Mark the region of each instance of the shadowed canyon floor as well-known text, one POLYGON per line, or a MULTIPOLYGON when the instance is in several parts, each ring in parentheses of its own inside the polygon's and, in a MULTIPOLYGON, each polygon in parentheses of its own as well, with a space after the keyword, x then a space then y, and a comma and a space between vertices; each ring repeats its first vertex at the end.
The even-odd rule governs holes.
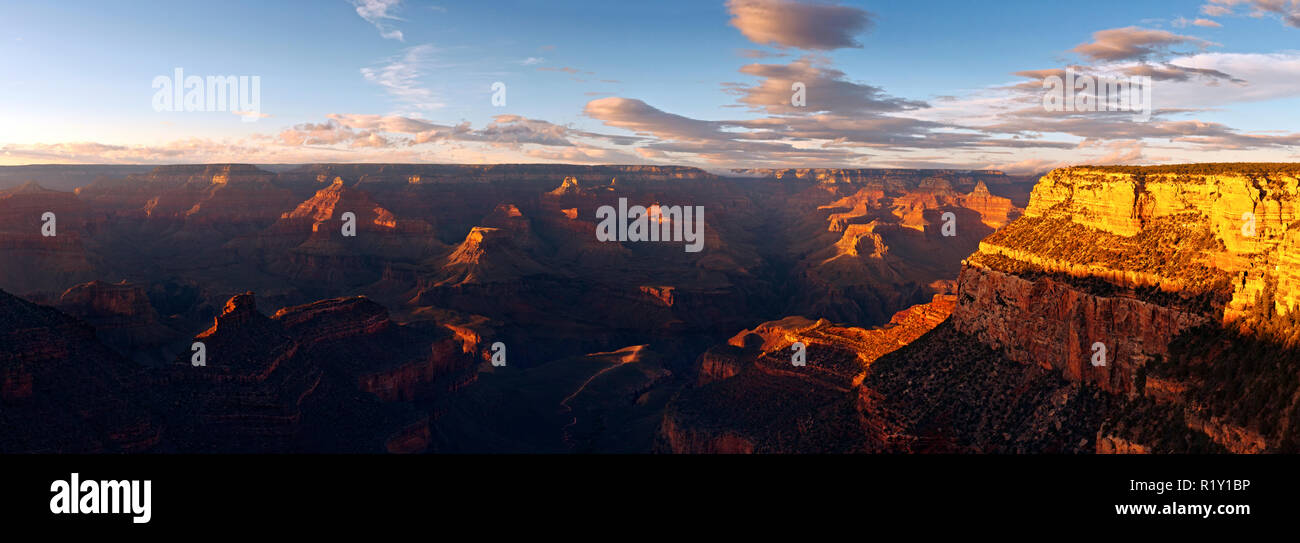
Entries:
POLYGON ((1139 168, 1072 168, 1029 179, 990 171, 898 170, 743 170, 720 175, 692 168, 651 166, 318 164, 270 169, 246 165, 161 166, 150 170, 42 167, 0 172, 1 334, 0 449, 6 452, 1238 452, 1295 451, 1300 415, 1295 283, 1300 280, 1297 166, 1253 164, 1139 168), (704 251, 688 254, 679 243, 598 241, 599 207, 630 204, 704 207, 704 251), (794 344, 806 346, 806 366, 791 363, 794 344), (57 217, 57 234, 45 233, 47 211, 57 217), (202 344, 204 365, 194 365, 195 345, 202 344))

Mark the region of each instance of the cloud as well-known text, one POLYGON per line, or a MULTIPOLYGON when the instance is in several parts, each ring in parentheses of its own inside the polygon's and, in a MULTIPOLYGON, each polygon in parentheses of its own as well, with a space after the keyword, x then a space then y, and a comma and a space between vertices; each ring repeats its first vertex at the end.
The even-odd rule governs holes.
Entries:
POLYGON ((376 27, 380 32, 382 38, 404 41, 404 36, 402 32, 392 27, 389 21, 398 21, 402 20, 391 14, 389 10, 394 10, 400 6, 402 0, 351 0, 358 15, 376 27))
POLYGON ((806 56, 788 64, 750 64, 739 69, 742 73, 763 79, 756 85, 729 84, 729 92, 739 95, 739 101, 753 109, 766 111, 771 114, 805 114, 829 112, 843 115, 900 111, 928 107, 925 102, 909 100, 886 95, 881 88, 849 81, 844 73, 824 64, 818 65, 816 58, 806 56), (806 106, 792 105, 792 88, 795 83, 804 83, 806 106))
POLYGON ((395 115, 338 114, 330 114, 326 117, 340 125, 348 128, 393 133, 403 133, 410 134, 448 127, 438 125, 428 121, 395 115))
POLYGON ((1090 146, 1099 147, 1106 153, 1096 158, 1087 159, 1091 164, 1098 165, 1129 164, 1136 164, 1142 162, 1144 157, 1145 145, 1139 140, 1119 140, 1102 143, 1086 142, 1079 147, 1086 148, 1090 146))
POLYGON ((638 134, 650 135, 666 139, 693 141, 703 141, 720 139, 724 137, 721 133, 721 125, 713 122, 692 119, 660 110, 640 100, 617 97, 595 99, 586 104, 582 114, 601 121, 608 126, 625 129, 638 134))
POLYGON ((1187 81, 1195 77, 1224 80, 1239 85, 1246 85, 1247 81, 1232 76, 1222 71, 1206 68, 1199 68, 1182 66, 1167 62, 1160 64, 1141 63, 1122 68, 1122 72, 1126 75, 1151 77, 1154 81, 1187 81))
POLYGON ((324 123, 302 123, 281 131, 278 135, 279 143, 290 146, 315 145, 331 145, 348 142, 356 138, 356 133, 348 127, 342 125, 336 121, 331 120, 324 123))
MULTIPOLYGON (((1247 130, 1195 117, 1238 103, 1262 102, 1300 97, 1300 88, 1293 83, 1300 78, 1300 52, 1267 54, 1204 53, 1175 57, 1162 62, 1128 61, 1085 66, 1069 66, 1079 74, 1110 77, 1146 74, 1159 82, 1153 88, 1153 110, 1150 122, 1135 122, 1130 112, 1070 112, 1048 111, 1043 107, 1043 77, 1064 75, 1065 68, 1016 72, 1032 81, 973 92, 958 98, 936 100, 933 107, 907 112, 908 115, 987 134, 988 139, 951 143, 953 151, 980 145, 992 147, 1058 149, 1072 141, 1087 144, 1067 155, 1059 153, 1053 160, 1066 161, 1084 157, 1095 164, 1102 159, 1115 163, 1160 160, 1274 160, 1278 151, 1300 146, 1300 132, 1247 130), (1171 156, 1154 159, 1132 149, 1164 141, 1171 156), (1082 151, 1101 149, 1112 142, 1119 142, 1098 155, 1082 151), (1231 91, 1221 88, 1231 83, 1231 91)), ((922 134, 932 140, 934 131, 922 134)), ((1022 154, 1007 163, 1025 159, 1022 154)))
POLYGON ((1094 61, 1144 60, 1151 57, 1165 55, 1171 46, 1187 44, 1195 45, 1203 49, 1212 44, 1198 38, 1175 34, 1167 31, 1147 29, 1131 26, 1129 27, 1104 30, 1093 33, 1093 42, 1081 44, 1070 50, 1094 61))
POLYGON ((595 148, 578 141, 580 138, 602 140, 613 143, 630 144, 637 142, 640 138, 612 136, 573 129, 569 127, 542 120, 532 119, 517 115, 496 115, 488 125, 481 129, 467 134, 463 139, 470 141, 478 141, 513 147, 517 147, 527 144, 554 147, 581 147, 589 151, 595 148))
POLYGON ((591 75, 595 73, 594 72, 582 70, 570 67, 538 67, 537 71, 560 72, 572 75, 580 73, 591 75))
POLYGON ((338 151, 314 149, 301 150, 247 140, 228 142, 197 138, 170 141, 160 145, 118 145, 89 142, 14 144, 0 145, 0 162, 27 161, 31 163, 169 164, 185 163, 248 162, 271 163, 286 163, 336 160, 338 151))
MULTIPOLYGON (((1227 81, 1242 86, 1248 85, 1246 81, 1216 69, 1181 65, 1171 61, 1159 63, 1140 62, 1124 63, 1096 66, 1069 66, 1077 76, 1103 77, 1144 76, 1156 81, 1187 82, 1195 80, 1205 81, 1210 86, 1217 86, 1220 81, 1227 81)), ((1041 94, 1043 81, 1049 77, 1066 78, 1067 68, 1054 69, 1028 70, 1013 73, 1032 80, 1012 88, 1036 94, 1041 94)), ((1184 57, 1179 62, 1185 61, 1184 57)))
POLYGON ((747 38, 757 44, 811 50, 827 50, 862 47, 854 38, 869 29, 873 23, 871 14, 862 9, 834 4, 804 3, 788 0, 727 0, 727 8, 732 17, 730 24, 738 29, 747 38))
MULTIPOLYGON (((854 40, 872 25, 872 14, 836 3, 781 0, 729 0, 730 23, 763 48, 735 50, 738 56, 755 60, 739 67, 740 81, 721 84, 732 102, 717 105, 736 114, 704 118, 676 113, 631 96, 594 96, 581 107, 582 123, 609 128, 587 129, 519 115, 496 115, 486 122, 435 120, 427 112, 441 106, 438 88, 426 86, 441 54, 430 44, 409 47, 360 71, 366 81, 376 84, 401 107, 389 115, 338 113, 234 141, 193 139, 146 146, 86 142, 59 144, 0 145, 0 160, 111 162, 486 162, 559 161, 579 163, 670 163, 720 167, 912 165, 990 166, 1012 172, 1033 172, 1068 163, 1147 163, 1158 160, 1150 152, 1170 150, 1176 160, 1269 159, 1300 148, 1300 133, 1238 129, 1213 116, 1222 105, 1300 97, 1300 53, 1259 54, 1189 53, 1176 51, 1213 45, 1196 37, 1137 27, 1105 29, 1071 50, 1081 56, 1075 72, 1099 76, 1147 76, 1157 81, 1151 122, 1135 122, 1130 112, 1048 112, 1042 107, 1042 77, 1061 74, 1065 68, 1017 72, 1029 79, 927 100, 890 94, 885 88, 852 78, 820 51, 862 46, 854 40), (794 83, 804 83, 807 107, 791 105, 794 83)), ((577 77, 595 74, 573 67, 552 65, 539 56, 518 55, 504 63, 577 77)), ((359 14, 376 25, 392 23, 398 2, 355 2, 359 14)), ((1174 27, 1211 27, 1215 21, 1179 19, 1174 27)), ((1254 3, 1243 1, 1211 3, 1241 9, 1254 3)))
POLYGON ((694 158, 710 164, 777 164, 783 162, 816 161, 824 163, 847 164, 865 160, 867 156, 849 150, 813 145, 798 146, 788 142, 770 141, 784 137, 774 131, 755 124, 756 132, 731 131, 727 128, 744 128, 744 121, 711 121, 695 119, 663 111, 637 99, 613 97, 589 101, 584 110, 584 115, 601 121, 608 126, 628 130, 640 135, 655 137, 657 141, 639 144, 636 152, 643 158, 694 158))
POLYGON ((949 125, 906 117, 868 114, 838 115, 833 114, 772 116, 756 119, 714 121, 695 119, 663 111, 637 99, 614 97, 589 101, 583 113, 612 127, 624 129, 655 139, 638 145, 641 155, 658 157, 665 153, 701 159, 712 164, 743 164, 750 163, 777 164, 783 161, 815 161, 820 164, 861 165, 869 159, 863 149, 940 149, 1013 147, 1071 148, 1075 144, 1020 138, 999 138, 975 131, 963 131, 949 125))
POLYGON ((351 143, 351 147, 356 148, 382 148, 389 147, 393 144, 389 139, 379 134, 372 132, 363 132, 356 137, 351 143))
POLYGON ((1230 104, 1255 102, 1300 97, 1300 87, 1294 83, 1300 79, 1300 52, 1266 54, 1252 53, 1202 53, 1173 59, 1168 63, 1202 74, 1213 73, 1233 75, 1231 80, 1235 85, 1229 93, 1212 85, 1180 84, 1160 85, 1158 97, 1161 107, 1196 108, 1225 106, 1230 104))
POLYGON ((636 137, 599 134, 516 115, 499 115, 483 128, 475 129, 467 122, 449 126, 423 119, 392 115, 356 114, 329 114, 324 122, 296 124, 275 134, 254 134, 236 141, 221 141, 197 138, 178 140, 159 145, 119 145, 91 142, 74 142, 50 144, 0 144, 0 163, 190 163, 245 162, 270 163, 347 162, 470 162, 549 161, 559 160, 588 163, 633 163, 644 159, 638 155, 612 146, 630 146, 642 140, 636 137))
POLYGON ((1122 140, 1166 140, 1170 142, 1189 144, 1215 150, 1276 148, 1300 145, 1300 133, 1276 134, 1253 134, 1245 133, 1221 123, 1196 120, 1165 120, 1164 117, 1181 113, 1177 111, 1157 111, 1150 122, 1133 122, 1128 112, 1100 112, 1070 113, 1046 112, 1039 106, 1003 114, 999 122, 981 127, 986 131, 1007 134, 1061 133, 1080 138, 1087 142, 1122 140))
POLYGON ((1223 16, 1232 14, 1232 9, 1221 5, 1211 4, 1206 4, 1201 7, 1201 12, 1206 15, 1213 16, 1223 16))
POLYGON ((1274 16, 1280 19, 1288 26, 1300 28, 1300 0, 1210 0, 1201 9, 1201 13, 1212 16, 1224 16, 1234 14, 1236 6, 1244 6, 1250 9, 1249 15, 1255 17, 1274 16))
POLYGON ((255 111, 230 110, 233 114, 244 118, 251 121, 268 118, 272 115, 255 111))
POLYGON ((1210 28, 1217 28, 1222 26, 1221 24, 1211 19, 1199 18, 1193 20, 1183 17, 1179 17, 1172 21, 1172 25, 1177 28, 1184 28, 1188 26, 1196 26, 1210 28))
POLYGON ((429 110, 443 107, 431 90, 422 86, 419 80, 430 64, 432 54, 436 51, 432 45, 426 44, 407 48, 400 56, 389 59, 384 65, 363 68, 359 71, 367 81, 380 85, 391 96, 398 101, 420 110, 429 110))
POLYGON ((736 54, 743 58, 754 59, 777 58, 789 56, 785 53, 779 53, 766 51, 755 49, 737 49, 736 54))
POLYGON ((579 130, 545 121, 516 115, 499 115, 483 128, 475 129, 467 122, 454 125, 438 124, 428 120, 395 115, 351 114, 329 114, 326 122, 300 124, 283 131, 277 136, 278 142, 285 145, 342 145, 376 147, 400 147, 442 142, 469 142, 482 143, 493 147, 519 149, 526 145, 549 147, 591 147, 584 139, 619 145, 632 145, 642 138, 601 134, 579 130))

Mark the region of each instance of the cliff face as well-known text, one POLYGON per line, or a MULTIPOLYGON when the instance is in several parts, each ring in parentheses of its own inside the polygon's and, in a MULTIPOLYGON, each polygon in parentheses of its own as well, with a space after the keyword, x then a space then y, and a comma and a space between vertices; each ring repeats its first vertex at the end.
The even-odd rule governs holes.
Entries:
MULTIPOLYGON (((680 452, 836 451, 1073 453, 1264 452, 1300 451, 1300 310, 1294 288, 1296 239, 1299 235, 1297 166, 1262 168, 1257 165, 1194 165, 1146 168, 1079 168, 1054 171, 1040 181, 1023 217, 999 226, 1004 207, 976 188, 955 202, 998 225, 962 263, 953 298, 903 311, 883 330, 865 330, 799 317, 764 323, 700 355, 698 381, 669 404, 661 428, 661 449, 680 452), (788 349, 796 341, 807 345, 808 367, 792 366, 788 349)), ((912 210, 930 208, 951 192, 946 180, 935 179, 896 197, 885 184, 869 185, 833 205, 829 230, 853 238, 838 245, 839 257, 884 263, 908 245, 890 242, 890 234, 907 231, 912 210)))
POLYGON ((165 408, 176 448, 187 451, 279 452, 302 451, 419 451, 427 440, 428 413, 419 404, 471 380, 477 360, 450 329, 431 324, 418 328, 392 323, 386 309, 363 297, 327 300, 281 309, 269 318, 258 311, 252 293, 233 296, 211 328, 194 339, 206 346, 206 366, 193 367, 189 352, 178 358, 173 368, 156 376, 155 401, 165 408))
POLYGON ((795 248, 808 251, 796 267, 795 312, 818 317, 865 324, 883 323, 895 312, 926 300, 938 293, 951 293, 951 282, 959 270, 961 259, 976 249, 979 240, 1007 224, 1019 212, 1010 199, 992 194, 983 178, 999 177, 989 172, 966 175, 940 172, 878 173, 872 170, 809 172, 805 176, 849 179, 849 184, 822 184, 804 194, 815 195, 821 192, 848 195, 816 208, 828 214, 822 232, 810 233, 790 242, 795 248))
MULTIPOLYGON (((1300 228, 1296 228, 1300 171, 1259 173, 1247 171, 1206 174, 1182 173, 1133 173, 1066 168, 1047 175, 1036 185, 1026 217, 1061 218, 1075 224, 1132 240, 1176 221, 1179 227, 1191 230, 1215 246, 1182 248, 1178 253, 1198 253, 1205 271, 1234 279, 1224 318, 1233 321, 1252 306, 1267 284, 1277 283, 1272 312, 1287 313, 1300 303, 1300 266, 1300 228)), ((1163 283, 1181 276, 1155 262, 1139 262, 1131 258, 1117 266, 1112 263, 1106 267, 1120 271, 1152 272, 1163 283)))
POLYGON ((1188 442, 1239 452, 1295 449, 1297 437, 1294 366, 1300 296, 1295 287, 1300 224, 1297 220, 1298 173, 1283 171, 1256 172, 1244 167, 1204 173, 1152 169, 1076 168, 1054 171, 1039 181, 1024 217, 984 240, 962 268, 957 305, 952 320, 956 333, 970 336, 1012 361, 1048 368, 1070 382, 1081 382, 1124 400, 1098 423, 1097 452, 1178 451, 1188 442), (1151 402, 1168 411, 1158 417, 1187 435, 1182 445, 1172 445, 1135 428, 1131 413, 1151 413, 1151 402), (1271 367, 1260 363, 1228 363, 1242 358, 1242 344, 1257 349, 1256 359, 1285 361, 1271 367))
POLYGON ((894 433, 863 411, 870 394, 862 385, 876 360, 924 335, 947 318, 954 304, 953 297, 940 295, 931 302, 897 313, 887 325, 872 329, 838 326, 826 321, 794 317, 768 322, 741 332, 722 345, 712 347, 699 358, 700 376, 697 386, 682 392, 667 406, 660 430, 659 449, 669 453, 873 452, 887 449, 894 433), (806 357, 803 365, 794 365, 792 346, 802 343, 806 357))
POLYGON ((122 350, 156 347, 167 341, 177 339, 178 334, 161 323, 157 312, 152 306, 146 292, 142 287, 124 282, 113 284, 100 281, 92 281, 69 289, 63 293, 56 306, 63 311, 83 319, 94 326, 101 340, 122 350))
POLYGON ((373 282, 379 278, 385 264, 396 262, 415 262, 443 250, 444 246, 438 242, 430 225, 423 221, 400 218, 377 202, 366 192, 350 186, 341 177, 335 180, 280 216, 269 228, 255 234, 230 241, 226 246, 263 263, 265 268, 273 273, 294 280, 318 281, 333 285, 352 286, 373 282), (346 213, 351 213, 353 230, 346 237, 343 231, 346 213))
POLYGON ((76 194, 82 201, 110 212, 121 218, 133 218, 175 222, 193 230, 216 227, 234 228, 250 223, 264 226, 286 206, 292 203, 292 192, 273 184, 275 174, 248 165, 228 164, 224 165, 184 165, 160 166, 146 174, 135 174, 119 179, 104 179, 77 189, 76 194))
POLYGON ((959 331, 974 335, 987 345, 1003 351, 1012 360, 1057 369, 1071 380, 1091 383, 1115 394, 1140 395, 1144 387, 1145 364, 1168 355, 1168 346, 1180 333, 1210 321, 1205 315, 1122 296, 1099 296, 1072 288, 1070 284, 1047 277, 1035 280, 969 264, 959 279, 960 303, 954 313, 954 321, 959 331), (1092 365, 1095 343, 1105 344, 1105 365, 1092 365))
POLYGON ((43 452, 52 453, 141 452, 156 446, 161 438, 161 424, 145 409, 137 386, 139 373, 132 365, 95 339, 94 330, 88 325, 53 309, 28 303, 0 290, 0 452, 11 453, 43 452))
POLYGON ((384 401, 410 401, 428 398, 463 386, 474 378, 474 369, 478 362, 476 351, 464 349, 464 343, 452 329, 442 326, 412 327, 395 324, 384 307, 363 297, 327 300, 306 305, 281 309, 272 317, 305 346, 304 356, 343 374, 358 387, 384 401))
POLYGON ((71 193, 48 190, 34 183, 27 184, 0 192, 0 250, 5 255, 0 261, 0 288, 22 295, 37 293, 56 296, 69 285, 89 280, 94 277, 92 258, 86 248, 86 239, 92 232, 90 210, 71 193), (53 236, 45 236, 46 213, 53 213, 53 236))

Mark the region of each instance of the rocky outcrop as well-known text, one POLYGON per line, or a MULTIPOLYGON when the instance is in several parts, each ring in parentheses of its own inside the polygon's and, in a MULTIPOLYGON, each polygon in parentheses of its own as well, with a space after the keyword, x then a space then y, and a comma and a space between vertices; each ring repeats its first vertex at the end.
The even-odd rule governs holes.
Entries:
POLYGON ((579 181, 576 177, 569 176, 565 177, 561 185, 555 189, 547 193, 548 195, 558 197, 581 194, 583 191, 582 187, 579 181))
POLYGON ((984 240, 962 269, 953 324, 958 333, 969 335, 1012 361, 1045 367, 1070 382, 1083 383, 1124 400, 1097 421, 1097 452, 1168 452, 1196 443, 1205 450, 1252 452, 1295 449, 1298 431, 1286 414, 1294 410, 1295 389, 1284 385, 1287 369, 1236 362, 1248 344, 1255 358, 1293 358, 1296 335, 1295 249, 1300 230, 1295 208, 1300 189, 1296 169, 1262 168, 1249 164, 1135 168, 1071 168, 1054 171, 1039 181, 1024 217, 984 240), (1188 437, 1173 444, 1150 426, 1154 420, 1180 429, 1188 437), (1227 389, 1241 395, 1235 403, 1222 400, 1227 389), (1146 413, 1147 423, 1132 423, 1133 413, 1146 413))
POLYGON ((162 425, 145 407, 141 394, 141 374, 130 363, 96 340, 93 328, 54 309, 29 303, 0 290, 0 451, 7 453, 63 453, 142 452, 158 447, 162 437, 162 425))
POLYGON ((448 285, 454 286, 472 283, 494 283, 514 280, 527 275, 545 273, 546 269, 535 261, 523 249, 533 243, 525 230, 521 232, 489 227, 475 227, 467 235, 465 239, 440 265, 441 272, 434 282, 433 287, 448 285))
POLYGON ((668 405, 661 428, 661 449, 679 453, 748 452, 864 452, 882 449, 885 438, 879 426, 863 415, 860 398, 872 395, 861 387, 874 361, 918 338, 946 319, 954 304, 953 296, 938 296, 929 304, 919 305, 894 315, 889 324, 875 329, 837 326, 827 321, 794 317, 768 322, 734 335, 727 344, 712 347, 699 358, 700 376, 697 387, 684 391, 668 405), (803 365, 796 364, 796 344, 803 347, 803 365))
POLYGON ((971 193, 959 196, 957 202, 960 207, 972 210, 979 214, 981 220, 986 226, 996 229, 1006 225, 1015 217, 1016 212, 1011 199, 993 195, 983 181, 979 181, 971 193))
POLYGON ((420 424, 427 426, 428 413, 417 408, 418 403, 463 385, 470 379, 478 357, 463 350, 463 343, 452 330, 429 323, 417 328, 392 323, 385 308, 363 297, 327 300, 281 309, 269 318, 258 311, 252 293, 233 296, 210 329, 194 338, 205 347, 206 365, 193 366, 189 352, 179 358, 174 368, 162 375, 154 393, 167 407, 169 419, 173 421, 173 438, 183 450, 263 452, 306 450, 355 451, 412 451, 419 448, 420 424))
POLYGON ((811 249, 796 267, 798 288, 794 300, 797 313, 871 325, 882 323, 895 312, 947 290, 933 288, 936 283, 957 276, 961 259, 976 249, 981 238, 1006 225, 1018 212, 1009 199, 991 194, 985 180, 992 181, 996 174, 967 175, 954 172, 932 171, 897 172, 870 170, 855 170, 851 172, 806 172, 806 177, 848 180, 819 186, 818 190, 849 194, 817 209, 828 213, 825 228, 830 234, 816 234, 798 242, 796 247, 811 249), (813 242, 825 239, 819 248, 813 242))
POLYGON ((415 263, 444 251, 446 247, 438 241, 431 226, 424 221, 400 219, 391 211, 375 202, 368 193, 348 186, 342 178, 338 178, 280 217, 269 228, 255 235, 233 240, 226 246, 265 263, 266 268, 277 274, 299 280, 314 280, 336 285, 360 285, 378 280, 384 265, 395 262, 415 263), (345 236, 345 224, 349 229, 345 236))
POLYGON ((272 318, 306 346, 305 356, 350 375, 360 389, 373 394, 383 401, 409 401, 456 389, 471 380, 478 361, 475 352, 465 350, 465 342, 455 330, 436 326, 422 330, 401 326, 392 322, 386 309, 362 296, 346 299, 326 300, 307 305, 281 309, 272 318))
POLYGON ((153 307, 144 288, 123 281, 115 284, 98 281, 93 281, 70 288, 61 295, 56 306, 65 312, 85 320, 95 327, 98 336, 107 343, 125 351, 155 347, 177 338, 178 334, 163 324, 157 312, 153 307))

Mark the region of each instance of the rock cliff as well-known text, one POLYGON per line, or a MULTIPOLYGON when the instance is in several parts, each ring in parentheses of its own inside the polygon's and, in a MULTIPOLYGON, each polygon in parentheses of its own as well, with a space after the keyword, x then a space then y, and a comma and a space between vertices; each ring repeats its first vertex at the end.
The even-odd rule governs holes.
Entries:
POLYGON ((32 304, 0 290, 0 451, 7 453, 57 453, 140 452, 149 450, 160 443, 162 432, 161 422, 146 409, 141 395, 139 369, 96 340, 93 327, 51 308, 32 304))
POLYGON ((1297 314, 1296 263, 1300 226, 1296 212, 1299 168, 1265 168, 1260 165, 1204 165, 1200 167, 1070 168, 1051 172, 1037 184, 1025 216, 984 240, 962 269, 953 327, 1011 360, 1052 370, 1069 382, 1082 383, 1124 400, 1098 422, 1097 452, 1181 450, 1188 443, 1207 443, 1232 451, 1295 450, 1298 430, 1289 414, 1297 411, 1294 362, 1297 314), (1175 446, 1120 422, 1135 413, 1149 413, 1152 401, 1168 412, 1161 417, 1187 435, 1175 446), (1276 363, 1241 363, 1243 344, 1256 349, 1256 358, 1276 363))

